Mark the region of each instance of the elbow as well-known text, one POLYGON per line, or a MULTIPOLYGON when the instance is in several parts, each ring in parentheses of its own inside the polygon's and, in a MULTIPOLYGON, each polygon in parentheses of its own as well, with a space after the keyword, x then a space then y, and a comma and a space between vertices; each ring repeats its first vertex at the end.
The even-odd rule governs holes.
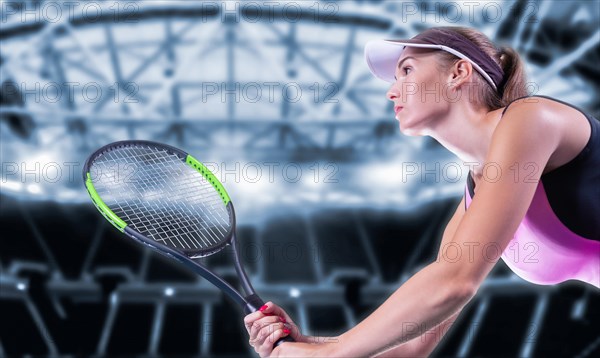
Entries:
POLYGON ((451 305, 453 310, 462 308, 465 305, 476 295, 480 284, 475 280, 468 278, 468 276, 459 274, 445 268, 442 270, 446 273, 443 278, 444 282, 440 287, 443 287, 441 297, 441 302, 440 304, 444 306, 451 305))
POLYGON ((475 295, 477 291, 473 285, 465 284, 458 284, 454 281, 448 285, 442 294, 438 296, 437 304, 434 304, 434 309, 444 313, 444 317, 449 316, 454 313, 463 309, 475 295))
POLYGON ((467 303, 475 296, 477 292, 478 286, 469 280, 464 280, 461 282, 455 283, 453 288, 449 289, 448 300, 459 303, 463 304, 463 305, 467 303))

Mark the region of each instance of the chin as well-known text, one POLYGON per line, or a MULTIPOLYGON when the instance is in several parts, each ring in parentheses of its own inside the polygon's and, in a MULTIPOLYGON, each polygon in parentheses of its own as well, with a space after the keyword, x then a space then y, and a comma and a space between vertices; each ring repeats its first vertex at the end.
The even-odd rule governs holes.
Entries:
POLYGON ((418 136, 423 136, 425 135, 421 133, 413 130, 402 130, 401 128, 401 133, 407 136, 415 137, 418 136))
POLYGON ((401 121, 399 127, 402 134, 409 136, 422 136, 423 134, 417 129, 413 127, 403 125, 403 124, 401 121))
POLYGON ((401 119, 397 119, 399 122, 399 126, 400 130, 404 135, 411 136, 423 136, 427 135, 426 131, 424 120, 425 122, 426 118, 412 118, 412 122, 410 117, 405 117, 401 119))

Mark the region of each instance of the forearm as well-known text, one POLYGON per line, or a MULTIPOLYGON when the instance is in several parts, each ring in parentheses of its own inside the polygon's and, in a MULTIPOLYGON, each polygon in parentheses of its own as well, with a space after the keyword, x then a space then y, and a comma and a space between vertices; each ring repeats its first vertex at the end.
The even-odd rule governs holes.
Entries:
POLYGON ((377 355, 375 358, 389 358, 412 357, 410 358, 419 357, 428 357, 441 341, 461 312, 457 312, 444 322, 432 329, 426 332, 420 336, 398 346, 377 355))
POLYGON ((370 356, 378 354, 397 346, 421 335, 432 328, 447 320, 456 313, 470 300, 474 291, 460 279, 447 263, 433 263, 423 269, 413 276, 393 294, 374 312, 357 326, 340 336, 339 343, 335 345, 335 356, 370 356))
POLYGON ((330 337, 326 336, 301 336, 300 340, 297 341, 299 342, 313 344, 321 344, 328 343, 326 344, 337 343, 339 340, 339 336, 334 336, 330 337))

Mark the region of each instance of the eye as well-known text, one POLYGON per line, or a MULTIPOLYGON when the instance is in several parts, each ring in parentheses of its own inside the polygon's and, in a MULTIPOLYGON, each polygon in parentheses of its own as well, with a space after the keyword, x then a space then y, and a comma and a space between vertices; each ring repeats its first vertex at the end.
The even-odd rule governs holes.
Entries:
POLYGON ((408 74, 408 70, 412 70, 413 69, 409 66, 404 66, 402 69, 402 70, 404 74, 408 74))

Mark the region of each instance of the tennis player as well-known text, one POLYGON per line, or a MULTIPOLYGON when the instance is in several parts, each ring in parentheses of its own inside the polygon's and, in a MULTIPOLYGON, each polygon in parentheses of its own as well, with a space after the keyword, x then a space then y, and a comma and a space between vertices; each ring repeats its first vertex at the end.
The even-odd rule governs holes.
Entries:
POLYGON ((377 40, 366 43, 365 57, 370 70, 376 77, 392 83, 386 97, 391 101, 402 133, 411 136, 431 136, 464 162, 476 163, 469 172, 463 198, 444 231, 437 260, 422 269, 403 284, 373 313, 353 328, 337 337, 325 338, 303 336, 285 312, 272 302, 244 318, 251 344, 260 356, 321 357, 327 356, 346 357, 412 357, 429 355, 466 304, 474 297, 483 281, 500 258, 520 277, 535 284, 550 285, 574 279, 600 288, 600 122, 573 105, 549 97, 528 95, 523 62, 515 51, 508 47, 497 48, 485 35, 474 29, 458 27, 433 27, 408 40, 377 40), (273 341, 290 334, 298 343, 284 343, 273 349, 273 341))

